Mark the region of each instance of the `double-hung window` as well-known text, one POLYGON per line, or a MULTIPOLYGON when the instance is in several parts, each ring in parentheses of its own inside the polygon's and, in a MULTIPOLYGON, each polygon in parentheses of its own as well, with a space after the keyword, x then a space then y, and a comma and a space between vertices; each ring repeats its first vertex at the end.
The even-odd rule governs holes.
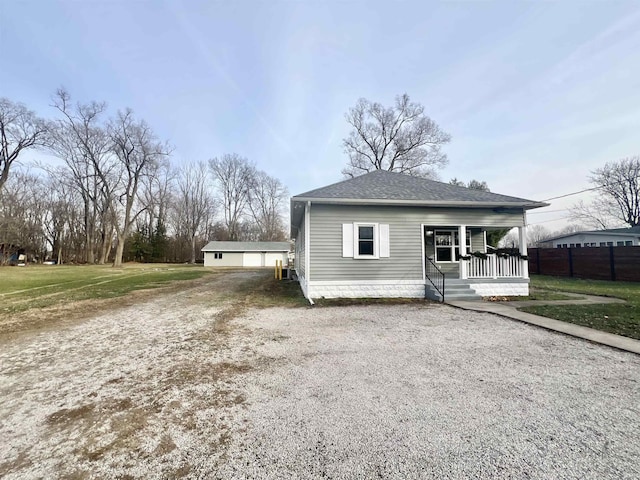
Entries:
POLYGON ((356 246, 355 255, 357 257, 377 257, 377 250, 375 230, 377 230, 376 225, 372 225, 358 224, 356 234, 357 235, 355 248, 356 246))
POLYGON ((389 234, 389 225, 385 224, 358 222, 342 224, 342 256, 357 259, 377 259, 390 257, 389 234))

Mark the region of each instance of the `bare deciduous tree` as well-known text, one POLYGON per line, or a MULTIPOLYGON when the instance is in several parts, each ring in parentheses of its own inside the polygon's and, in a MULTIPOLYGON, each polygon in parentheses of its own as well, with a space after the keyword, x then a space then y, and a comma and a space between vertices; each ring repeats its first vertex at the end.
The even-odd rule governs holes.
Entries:
POLYGON ((553 232, 550 236, 552 237, 569 234, 573 233, 587 230, 584 225, 578 224, 570 224, 566 225, 562 228, 558 230, 553 232))
POLYGON ((111 142, 102 123, 102 117, 106 109, 104 102, 71 105, 70 96, 66 90, 60 88, 56 93, 53 106, 62 114, 62 119, 57 121, 50 130, 49 145, 54 154, 64 161, 68 169, 73 184, 83 200, 83 220, 85 244, 85 262, 94 264, 96 257, 96 247, 100 253, 98 263, 105 263, 113 220, 111 213, 111 193, 104 180, 111 166, 111 142))
MULTIPOLYGON (((15 252, 16 248, 24 249, 32 256, 40 257, 46 249, 46 241, 43 234, 42 225, 42 213, 44 209, 43 189, 41 178, 31 172, 23 170, 16 170, 6 182, 0 205, 0 245, 4 245, 5 256, 15 252), (10 251, 13 246, 14 251, 10 251)), ((6 257, 0 261, 7 261, 6 257)))
POLYGON ((551 237, 551 233, 545 226, 538 224, 528 226, 527 231, 527 242, 528 246, 533 247, 538 247, 542 246, 545 242, 545 240, 551 237))
POLYGON ((348 137, 343 140, 344 151, 349 157, 349 163, 342 172, 345 176, 352 177, 376 170, 385 170, 426 177, 436 177, 435 170, 447 164, 447 156, 441 151, 441 147, 450 141, 450 135, 442 131, 438 125, 424 113, 424 108, 421 104, 411 102, 407 94, 396 97, 395 107, 385 107, 378 103, 373 103, 363 98, 346 114, 346 121, 354 127, 348 137))
POLYGON ((220 198, 223 208, 224 219, 228 232, 229 240, 240 240, 240 227, 241 221, 246 212, 247 204, 249 200, 249 193, 255 172, 255 167, 247 159, 235 154, 224 154, 220 159, 216 158, 209 161, 209 165, 220 191, 220 198))
POLYGON ((640 225, 640 155, 606 163, 604 167, 594 170, 589 178, 591 184, 598 188, 599 197, 591 203, 580 202, 574 206, 571 213, 573 218, 598 228, 605 229, 618 224, 623 223, 631 227, 640 225))
POLYGON ((612 204, 602 197, 599 197, 588 203, 581 199, 569 209, 570 218, 575 221, 584 223, 589 228, 599 230, 611 228, 620 223, 615 217, 615 212, 612 204))
POLYGON ((249 206, 252 216, 253 221, 257 227, 258 233, 258 240, 263 241, 281 241, 287 238, 284 228, 283 218, 282 216, 285 202, 288 197, 288 190, 278 179, 270 176, 263 171, 259 171, 254 174, 249 196, 249 206))
POLYGON ((143 120, 137 121, 134 117, 132 111, 128 109, 119 113, 109 124, 108 131, 111 142, 111 147, 115 157, 115 166, 113 171, 97 171, 114 201, 112 207, 118 241, 115 254, 114 267, 121 266, 124 250, 124 246, 135 220, 146 207, 139 199, 139 194, 142 182, 146 181, 154 175, 156 171, 169 154, 169 147, 159 142, 149 126, 143 120))
POLYGON ((46 122, 38 117, 23 104, 13 102, 3 96, 0 100, 0 193, 7 181, 11 167, 23 150, 43 145, 47 128, 46 122))
POLYGON ((198 235, 202 234, 214 212, 213 200, 208 189, 207 165, 203 162, 187 163, 180 169, 177 181, 176 215, 180 229, 189 239, 191 252, 190 263, 196 263, 196 240, 198 235))

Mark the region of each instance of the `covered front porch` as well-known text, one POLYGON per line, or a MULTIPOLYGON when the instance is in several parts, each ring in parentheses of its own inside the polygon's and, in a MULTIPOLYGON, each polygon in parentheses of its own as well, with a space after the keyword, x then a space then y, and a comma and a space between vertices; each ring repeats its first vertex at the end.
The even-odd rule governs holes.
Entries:
MULTIPOLYGON (((489 227, 461 225, 451 226, 443 226, 423 225, 424 264, 425 283, 428 297, 429 288, 439 296, 467 298, 474 297, 478 298, 490 296, 528 296, 529 274, 528 270, 526 225, 515 226, 518 230, 519 244, 515 249, 497 249, 489 245, 487 239, 489 233, 498 229, 489 227)), ((508 230, 509 226, 501 229, 508 230)))

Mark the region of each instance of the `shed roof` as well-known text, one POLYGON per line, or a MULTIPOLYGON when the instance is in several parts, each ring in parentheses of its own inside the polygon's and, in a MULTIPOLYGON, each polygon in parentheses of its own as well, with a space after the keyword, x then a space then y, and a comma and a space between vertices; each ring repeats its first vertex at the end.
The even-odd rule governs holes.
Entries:
POLYGON ((612 236, 616 237, 621 236, 640 236, 640 226, 630 227, 609 229, 601 230, 579 231, 574 232, 556 236, 545 239, 544 242, 548 242, 555 241, 561 239, 579 235, 586 235, 584 234, 603 236, 612 236))
POLYGON ((239 252, 256 251, 265 252, 270 251, 287 252, 290 250, 290 246, 289 242, 252 242, 230 241, 211 241, 200 250, 204 252, 220 252, 224 251, 231 252, 239 252))

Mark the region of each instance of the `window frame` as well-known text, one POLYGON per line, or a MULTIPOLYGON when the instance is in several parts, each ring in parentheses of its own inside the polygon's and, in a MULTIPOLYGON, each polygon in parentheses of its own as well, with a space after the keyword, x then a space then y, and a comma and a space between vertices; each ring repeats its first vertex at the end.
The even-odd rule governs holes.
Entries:
POLYGON ((370 222, 354 222, 353 243, 353 259, 379 259, 379 224, 370 222), (359 253, 360 231, 360 227, 372 227, 373 233, 373 255, 359 253))
MULTIPOLYGON (((460 251, 460 245, 459 230, 455 229, 434 229, 433 241, 434 253, 434 258, 436 263, 459 263, 457 257, 460 251), (437 246, 437 238, 439 234, 449 234, 451 238, 451 245, 437 246), (446 248, 450 248, 451 252, 451 260, 439 260, 438 255, 438 248, 442 249, 446 248)), ((467 253, 471 252, 471 229, 467 228, 466 231, 466 241, 467 253)))
POLYGON ((223 257, 223 253, 221 252, 214 252, 214 260, 221 260, 223 257))

